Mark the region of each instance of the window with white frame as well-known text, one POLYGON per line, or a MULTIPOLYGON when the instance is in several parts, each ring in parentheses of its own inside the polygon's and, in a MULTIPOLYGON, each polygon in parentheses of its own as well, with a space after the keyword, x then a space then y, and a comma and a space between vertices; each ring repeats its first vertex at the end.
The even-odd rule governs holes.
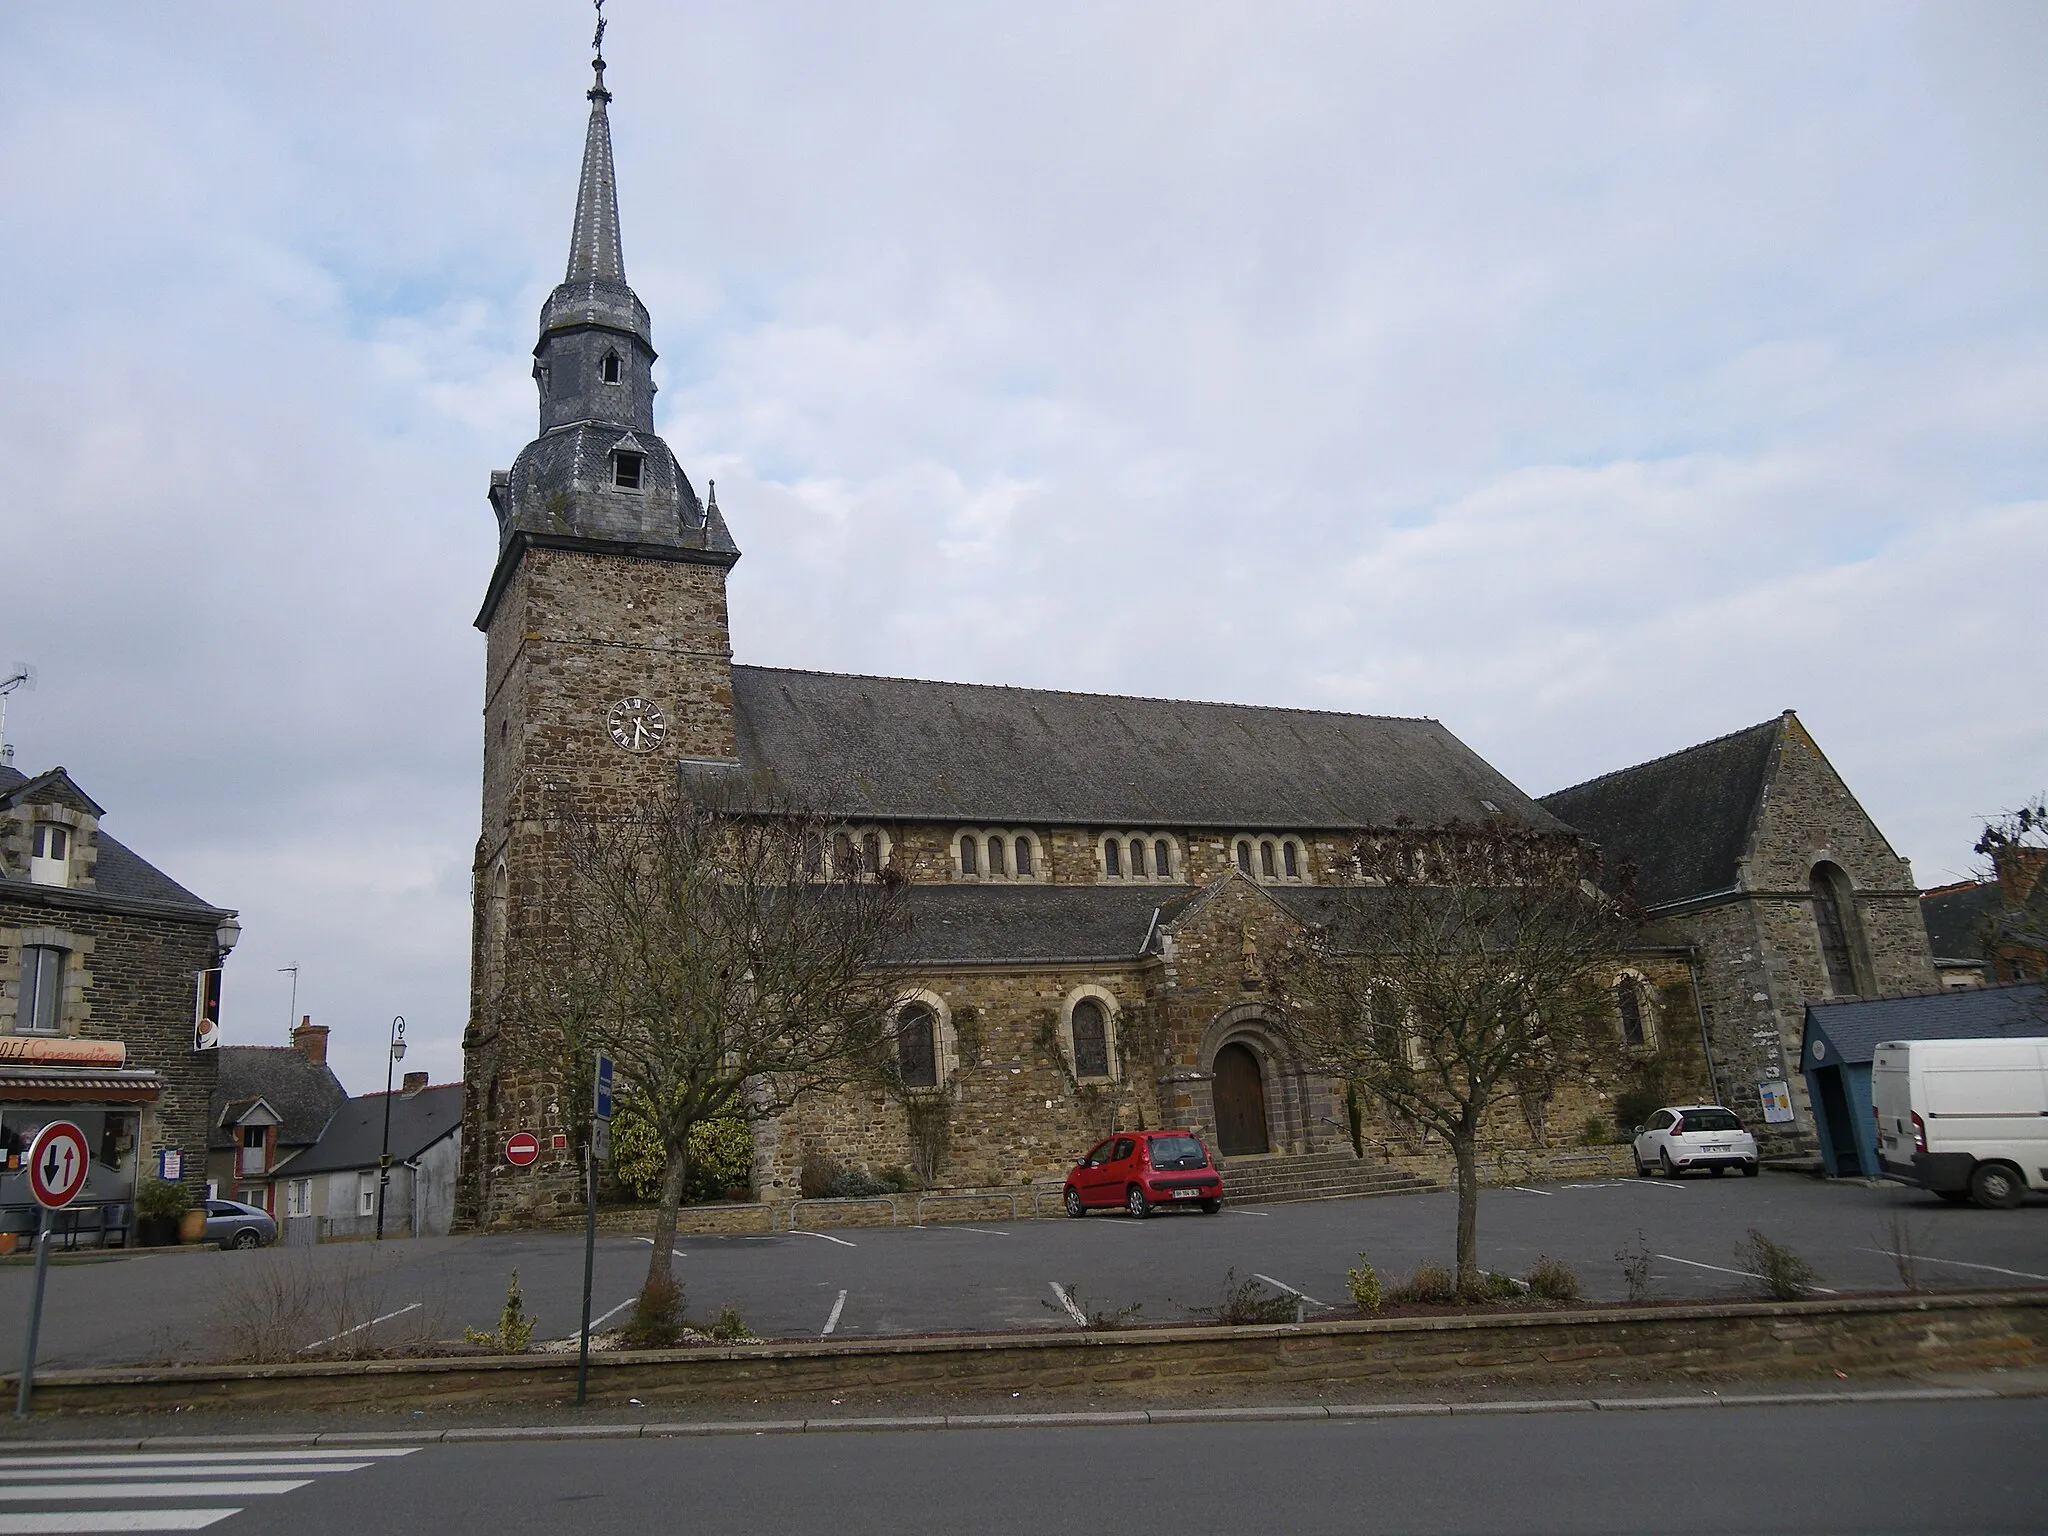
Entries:
POLYGON ((356 1214, 360 1217, 369 1217, 375 1214, 378 1174, 373 1171, 365 1171, 358 1174, 358 1181, 356 1214))
POLYGON ((55 1034, 60 1030, 62 1018, 62 991, 66 954, 63 949, 44 945, 25 946, 21 952, 21 974, 17 1005, 16 1028, 19 1032, 55 1034))
POLYGON ((29 877, 34 884, 66 886, 70 883, 71 828, 52 822, 39 822, 33 828, 29 877))
POLYGON ((1062 1005, 1059 1031, 1060 1043, 1077 1083, 1109 1081, 1117 1076, 1117 1003, 1112 993, 1102 986, 1087 983, 1069 994, 1062 1005))
POLYGON ((813 879, 875 878, 889 865, 893 854, 893 843, 886 829, 872 825, 845 825, 811 836, 806 845, 804 856, 806 871, 813 879))
POLYGON ((286 1190, 286 1217, 304 1217, 310 1214, 311 1179, 296 1179, 288 1182, 286 1190))
POLYGON ((1240 872, 1262 883, 1309 883, 1308 849, 1302 840, 1291 836, 1264 834, 1239 834, 1231 839, 1232 860, 1240 872))
POLYGON ((1025 829, 987 828, 962 828, 955 834, 951 846, 955 878, 983 881, 1039 881, 1047 876, 1043 847, 1036 833, 1025 829))
POLYGON ((1137 883, 1177 883, 1185 878, 1182 846, 1177 836, 1157 831, 1122 830, 1101 833, 1097 843, 1099 873, 1102 879, 1137 883))

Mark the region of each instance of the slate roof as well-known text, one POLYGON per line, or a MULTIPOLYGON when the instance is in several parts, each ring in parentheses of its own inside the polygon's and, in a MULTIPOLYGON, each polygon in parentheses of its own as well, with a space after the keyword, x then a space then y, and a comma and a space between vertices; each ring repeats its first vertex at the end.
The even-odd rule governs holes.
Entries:
MULTIPOLYGON (((98 833, 94 888, 98 893, 118 898, 192 907, 211 913, 224 911, 184 888, 102 829, 98 833)), ((15 791, 32 781, 11 767, 0 767, 0 803, 5 803, 15 791)))
POLYGON ((902 964, 1062 960, 1124 961, 1139 956, 1161 903, 1187 889, 1174 886, 918 885, 906 891, 911 930, 891 947, 890 959, 902 964))
POLYGON ((1347 828, 1390 824, 1403 817, 1425 825, 1486 817, 1486 800, 1521 823, 1555 828, 1549 815, 1436 721, 736 666, 733 671, 739 754, 747 780, 770 793, 836 816, 1010 824, 1267 829, 1347 828))
POLYGON ((1647 908, 1732 888, 1786 717, 1779 717, 1699 745, 1541 797, 1537 803, 1601 845, 1611 874, 1624 860, 1637 865, 1637 899, 1647 908))
POLYGON ((2002 910, 2000 887, 1994 882, 1971 882, 1921 893, 1920 908, 1928 933, 1931 950, 1936 960, 1960 960, 1982 962, 1987 960, 1986 935, 1990 920, 2002 910))
POLYGON ((464 1091, 461 1083, 428 1087, 412 1095, 375 1093, 350 1098, 332 1115, 316 1145, 290 1163, 291 1176, 376 1167, 383 1145, 385 1101, 390 1098, 390 1153, 396 1162, 414 1158, 460 1127, 464 1091))
MULTIPOLYGON (((2048 984, 2028 983, 2009 986, 1965 989, 1898 998, 1820 1002, 1806 1005, 1805 1034, 1821 1030, 1842 1064, 1872 1062, 1877 1044, 1901 1040, 2048 1037, 2048 984)), ((1807 1059, 1803 1042, 1801 1060, 1807 1059)))
POLYGON ((314 1145, 330 1118, 349 1097, 327 1064, 313 1061, 296 1047, 224 1046, 217 1049, 218 1079, 209 1105, 209 1148, 226 1151, 236 1145, 234 1132, 220 1123, 227 1107, 260 1097, 282 1118, 276 1143, 281 1147, 302 1147, 314 1145))

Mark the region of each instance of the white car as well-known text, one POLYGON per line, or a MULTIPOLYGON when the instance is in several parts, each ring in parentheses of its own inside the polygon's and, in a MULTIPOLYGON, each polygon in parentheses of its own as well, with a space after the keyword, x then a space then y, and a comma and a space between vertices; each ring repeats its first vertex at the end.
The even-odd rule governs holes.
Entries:
POLYGON ((1668 1178, 1701 1167, 1718 1176, 1728 1167, 1739 1167, 1744 1175, 1752 1178, 1760 1172, 1756 1139, 1744 1129, 1734 1113, 1718 1105, 1691 1105, 1660 1108, 1635 1134, 1633 1149, 1637 1175, 1646 1177, 1659 1168, 1668 1178))

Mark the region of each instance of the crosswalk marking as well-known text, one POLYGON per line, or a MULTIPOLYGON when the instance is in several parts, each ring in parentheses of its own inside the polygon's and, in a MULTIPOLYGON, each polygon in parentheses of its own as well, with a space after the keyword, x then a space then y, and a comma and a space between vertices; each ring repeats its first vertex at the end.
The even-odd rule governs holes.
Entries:
POLYGON ((0 1487, 8 1483, 53 1478, 62 1480, 215 1477, 278 1477, 302 1474, 317 1475, 325 1472, 359 1470, 374 1463, 365 1461, 323 1463, 215 1464, 65 1467, 39 1467, 17 1470, 0 1463, 0 1487))
POLYGON ((284 1494, 307 1485, 311 1479, 289 1480, 217 1480, 184 1482, 116 1483, 50 1483, 0 1487, 0 1501, 19 1502, 113 1498, 129 1499, 206 1497, 235 1498, 284 1494))
POLYGON ((203 1529, 241 1511, 241 1503, 197 1505, 193 1500, 237 1500, 284 1495, 308 1486, 317 1476, 363 1470, 414 1453, 419 1447, 362 1447, 341 1449, 243 1450, 16 1455, 0 1451, 0 1507, 0 1527, 0 1536, 87 1536, 91 1533, 190 1531, 203 1529), (110 1507, 76 1508, 80 1504, 102 1504, 110 1507), (22 1510, 21 1505, 54 1506, 22 1510))
POLYGON ((0 1536, 67 1536, 72 1533, 192 1531, 203 1528, 239 1512, 237 1507, 146 1510, 49 1511, 30 1514, 0 1514, 0 1536))

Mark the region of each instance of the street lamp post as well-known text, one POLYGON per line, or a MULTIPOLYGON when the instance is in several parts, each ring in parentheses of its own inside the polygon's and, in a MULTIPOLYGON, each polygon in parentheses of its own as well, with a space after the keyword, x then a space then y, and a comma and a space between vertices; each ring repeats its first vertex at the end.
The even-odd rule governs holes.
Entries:
POLYGON ((375 1238, 380 1241, 383 1237, 386 1199, 391 1161, 389 1145, 393 1066, 405 1056, 405 1021, 402 1015, 394 1018, 391 1031, 387 1072, 387 1084, 384 1108, 382 1141, 380 1153, 375 1238))

